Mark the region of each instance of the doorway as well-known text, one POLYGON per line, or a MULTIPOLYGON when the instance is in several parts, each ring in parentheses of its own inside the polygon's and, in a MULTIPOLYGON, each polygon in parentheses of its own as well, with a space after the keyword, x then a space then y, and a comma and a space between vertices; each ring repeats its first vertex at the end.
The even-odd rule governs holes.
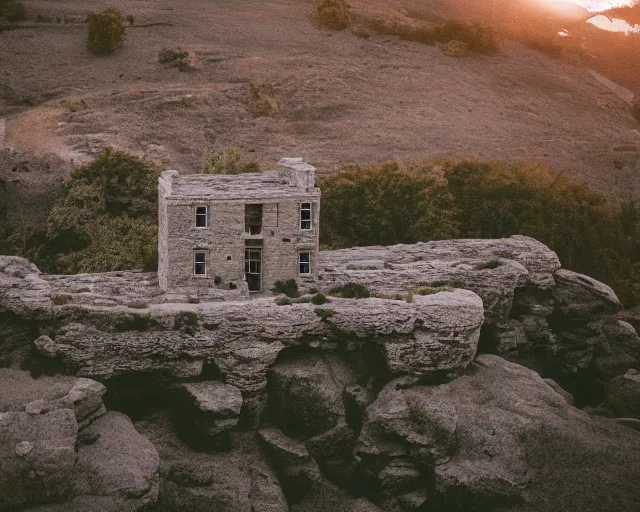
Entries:
POLYGON ((262 248, 245 248, 245 278, 250 292, 260 292, 262 289, 262 248))

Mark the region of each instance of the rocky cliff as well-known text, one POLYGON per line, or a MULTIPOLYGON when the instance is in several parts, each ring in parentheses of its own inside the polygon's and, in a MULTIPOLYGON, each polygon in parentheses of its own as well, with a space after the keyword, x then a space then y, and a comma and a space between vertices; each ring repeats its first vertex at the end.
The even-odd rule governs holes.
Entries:
POLYGON ((636 510, 640 502, 631 480, 638 477, 640 437, 635 431, 640 414, 639 341, 634 314, 626 313, 611 288, 595 280, 560 268, 557 255, 535 240, 520 236, 499 240, 455 240, 403 246, 358 248, 320 253, 318 278, 305 282, 302 296, 290 302, 267 296, 243 302, 177 302, 159 290, 155 274, 131 272, 48 277, 22 258, 0 257, 0 362, 14 369, 0 370, 11 391, 0 392, 0 438, 7 448, 0 455, 14 471, 0 470, 0 489, 28 489, 1 494, 0 509, 41 505, 43 510, 78 510, 101 495, 102 510, 137 510, 156 502, 159 510, 360 510, 409 511, 428 510, 552 510, 565 498, 564 510, 636 510), (119 467, 133 467, 138 477, 126 485, 116 466, 99 463, 101 449, 121 453, 119 467), (616 490, 609 509, 598 501, 599 475, 606 470, 616 490), (42 377, 24 386, 10 380, 19 364, 33 375, 62 373, 76 377, 42 377), (371 297, 360 299, 339 298, 339 289, 354 284, 366 287, 371 297), (611 416, 629 416, 616 422, 587 415, 572 403, 588 412, 611 416), (58 382, 55 393, 37 384, 45 378, 58 382), (584 478, 578 483, 568 476, 565 461, 584 478), (103 408, 107 408, 127 413, 148 441, 137 433, 126 416, 103 408), (60 472, 46 469, 54 452, 60 472), (558 499, 548 499, 548 486, 554 486, 558 499), (311 298, 324 291, 327 303, 311 298), (571 449, 580 445, 582 460, 571 449), (147 454, 130 460, 132 451, 147 454), (122 442, 112 437, 122 431, 122 442))

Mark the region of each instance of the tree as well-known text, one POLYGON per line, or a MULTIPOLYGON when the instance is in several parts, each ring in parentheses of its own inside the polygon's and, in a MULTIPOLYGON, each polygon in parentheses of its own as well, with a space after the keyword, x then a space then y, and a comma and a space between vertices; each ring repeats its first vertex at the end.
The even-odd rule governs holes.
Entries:
POLYGON ((155 270, 157 265, 157 181, 161 169, 153 163, 135 157, 124 152, 108 148, 91 163, 74 169, 69 180, 65 184, 65 195, 54 205, 47 222, 47 251, 51 256, 51 271, 69 273, 108 271, 139 268, 155 270))
POLYGON ((121 44, 125 37, 125 28, 120 11, 111 7, 102 13, 91 13, 88 17, 88 47, 91 53, 99 55, 110 54, 121 44))

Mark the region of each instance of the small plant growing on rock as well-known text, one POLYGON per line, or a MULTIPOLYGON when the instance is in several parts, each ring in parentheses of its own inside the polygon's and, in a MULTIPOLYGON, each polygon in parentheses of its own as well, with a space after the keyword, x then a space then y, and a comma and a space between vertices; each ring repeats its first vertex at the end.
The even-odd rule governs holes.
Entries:
POLYGON ((128 25, 133 25, 135 22, 134 16, 130 14, 128 15, 127 15, 125 19, 130 24, 128 25))
POLYGON ((367 298, 371 296, 371 294, 368 288, 362 285, 354 283, 350 283, 341 287, 337 287, 332 289, 329 293, 329 295, 344 298, 351 298, 358 299, 367 298))
POLYGON ((335 310, 331 309, 321 308, 317 308, 315 309, 314 310, 315 314, 323 320, 332 316, 335 314, 335 310))
POLYGON ((222 277, 218 275, 217 274, 214 278, 214 284, 217 286, 219 286, 223 281, 222 277))
POLYGON ((190 55, 188 51, 180 48, 174 51, 174 50, 163 48, 160 52, 158 58, 158 62, 165 65, 167 67, 175 67, 184 72, 194 69, 190 61, 190 55))
POLYGON ((99 55, 105 55, 111 53, 117 49, 125 38, 125 30, 122 17, 120 11, 111 7, 102 13, 91 13, 88 17, 88 47, 90 52, 99 55))
POLYGON ((313 297, 312 296, 311 303, 315 305, 320 305, 324 304, 328 301, 327 300, 326 296, 322 293, 317 293, 313 297))
POLYGON ((288 297, 278 297, 277 299, 276 297, 275 303, 279 306, 293 305, 292 304, 292 300, 288 297))
POLYGON ((346 28, 352 23, 353 16, 350 10, 350 5, 344 0, 319 0, 316 7, 316 11, 318 22, 323 26, 334 29, 339 30, 346 28))
POLYGON ((500 260, 496 259, 489 260, 491 261, 476 264, 474 268, 476 270, 494 269, 500 267, 502 264, 500 260))
POLYGON ((289 279, 285 281, 281 280, 277 281, 271 291, 277 294, 283 294, 290 298, 294 298, 299 297, 298 285, 295 279, 289 279))
POLYGON ((64 305, 72 301, 72 296, 68 294, 57 294, 52 297, 52 300, 53 304, 58 305, 64 305))

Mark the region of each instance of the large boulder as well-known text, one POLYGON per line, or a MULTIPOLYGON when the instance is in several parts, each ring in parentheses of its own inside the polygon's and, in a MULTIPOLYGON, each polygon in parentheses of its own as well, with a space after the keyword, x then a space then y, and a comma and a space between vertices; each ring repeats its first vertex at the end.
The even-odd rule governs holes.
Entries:
POLYGON ((640 418, 640 372, 634 369, 630 369, 623 375, 615 377, 608 384, 607 401, 615 416, 622 417, 640 418))
POLYGON ((121 512, 133 512, 156 502, 159 489, 159 456, 152 444, 143 436, 138 433, 128 417, 118 412, 110 411, 96 420, 82 431, 88 440, 80 447, 74 470, 74 492, 76 501, 85 501, 93 497, 108 498, 121 512))
POLYGON ((343 390, 347 386, 355 383, 356 378, 347 365, 338 357, 332 354, 296 352, 280 360, 269 370, 268 379, 269 406, 271 417, 286 435, 296 437, 313 436, 335 427, 338 421, 345 418, 345 409, 343 399, 343 390))
POLYGON ((210 442, 213 446, 222 447, 227 443, 228 430, 238 424, 243 401, 241 391, 233 386, 214 381, 186 383, 176 385, 175 403, 179 428, 184 429, 187 434, 191 433, 210 442))
POLYGON ((277 428, 269 427, 258 430, 258 438, 263 449, 275 469, 289 503, 296 503, 305 496, 320 479, 320 472, 318 466, 302 442, 287 437, 277 428))
POLYGON ((410 460, 422 475, 434 477, 434 494, 428 499, 436 508, 446 506, 447 511, 488 510, 505 507, 513 511, 602 510, 602 493, 607 495, 608 510, 627 511, 637 510, 638 502, 636 483, 640 477, 640 440, 635 432, 602 418, 593 418, 572 407, 533 371, 491 355, 480 355, 463 376, 444 384, 411 386, 403 378, 389 383, 367 410, 356 450, 362 466, 370 475, 384 481, 384 476, 399 471, 388 467, 396 460, 410 460))
POLYGON ((76 441, 77 425, 73 411, 69 409, 59 409, 40 414, 32 414, 25 412, 10 412, 0 413, 0 509, 18 509, 68 497, 74 487, 73 474, 76 457, 74 446, 76 441))

